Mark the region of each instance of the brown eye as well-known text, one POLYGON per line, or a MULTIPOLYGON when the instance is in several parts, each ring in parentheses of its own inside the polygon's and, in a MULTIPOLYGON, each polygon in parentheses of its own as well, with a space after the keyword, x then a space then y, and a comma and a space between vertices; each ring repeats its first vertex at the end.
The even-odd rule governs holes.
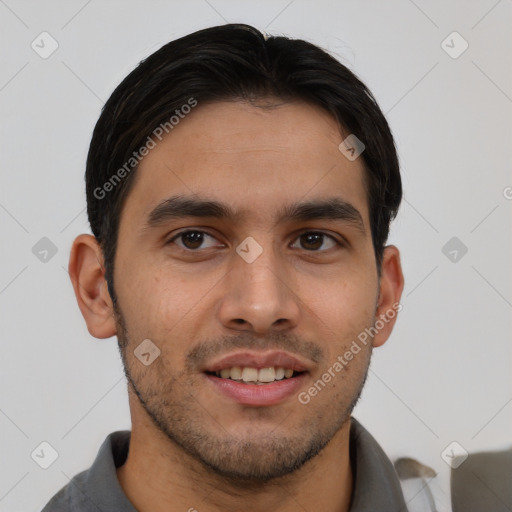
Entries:
POLYGON ((201 247, 206 240, 209 239, 215 240, 215 238, 207 233, 203 231, 195 230, 191 230, 187 231, 184 231, 178 234, 167 243, 173 243, 180 239, 181 243, 177 243, 178 246, 184 249, 191 250, 204 249, 209 248, 214 246, 216 244, 212 244, 205 246, 201 247))
POLYGON ((324 250, 328 249, 337 245, 342 245, 332 237, 324 233, 320 232, 305 232, 300 235, 297 240, 299 240, 302 248, 311 251, 318 251, 324 244, 327 239, 331 244, 330 246, 324 248, 324 250))

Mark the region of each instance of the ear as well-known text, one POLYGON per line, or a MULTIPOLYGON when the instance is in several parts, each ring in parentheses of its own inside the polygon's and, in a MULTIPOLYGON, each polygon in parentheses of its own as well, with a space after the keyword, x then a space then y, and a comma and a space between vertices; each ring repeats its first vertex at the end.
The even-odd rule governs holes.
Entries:
POLYGON ((401 266, 399 250, 395 246, 389 245, 384 248, 381 269, 381 274, 379 286, 379 295, 376 313, 375 326, 378 332, 375 335, 373 341, 373 347, 378 347, 384 344, 389 337, 395 324, 398 313, 402 308, 401 304, 399 303, 404 286, 404 279, 401 266))
POLYGON ((116 326, 112 303, 105 278, 105 274, 102 250, 95 237, 87 234, 81 234, 74 240, 71 251, 68 268, 78 305, 86 322, 89 333, 96 338, 107 338, 116 334, 116 326))

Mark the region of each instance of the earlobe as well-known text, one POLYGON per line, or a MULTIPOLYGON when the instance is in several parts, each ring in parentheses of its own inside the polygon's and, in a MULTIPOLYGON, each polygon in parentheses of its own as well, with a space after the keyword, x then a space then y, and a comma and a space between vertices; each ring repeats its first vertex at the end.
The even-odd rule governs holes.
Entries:
POLYGON ((373 340, 373 346, 376 347, 383 345, 389 337, 395 324, 398 313, 401 309, 400 300, 404 286, 404 279, 400 259, 400 254, 397 247, 390 245, 385 247, 382 260, 378 306, 376 312, 375 326, 378 330, 373 340))
POLYGON ((86 322, 89 333, 96 338, 107 338, 116 334, 116 327, 111 298, 106 284, 102 250, 94 236, 86 234, 81 234, 74 240, 69 261, 68 269, 79 308, 86 322))

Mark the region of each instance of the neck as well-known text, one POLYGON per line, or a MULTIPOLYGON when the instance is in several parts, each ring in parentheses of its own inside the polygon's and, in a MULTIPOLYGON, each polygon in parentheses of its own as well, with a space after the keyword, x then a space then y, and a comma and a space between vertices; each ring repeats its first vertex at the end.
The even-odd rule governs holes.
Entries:
POLYGON ((289 512, 299 510, 322 510, 328 512, 348 512, 352 495, 353 479, 349 451, 350 420, 346 422, 326 447, 313 459, 307 462, 303 467, 288 475, 263 484, 237 485, 213 473, 158 430, 144 414, 132 414, 132 430, 128 457, 124 465, 116 469, 120 484, 128 498, 139 512, 168 512, 172 511, 207 512, 234 512, 242 509, 248 512, 289 512))

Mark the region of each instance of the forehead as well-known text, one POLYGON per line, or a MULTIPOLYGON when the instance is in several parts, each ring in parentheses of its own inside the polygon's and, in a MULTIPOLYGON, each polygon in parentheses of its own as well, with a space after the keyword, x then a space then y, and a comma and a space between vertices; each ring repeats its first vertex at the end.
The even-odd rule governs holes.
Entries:
POLYGON ((361 158, 350 162, 337 148, 346 135, 332 116, 315 106, 297 102, 258 106, 234 101, 199 105, 179 122, 142 160, 136 172, 135 182, 126 201, 122 216, 134 221, 147 217, 153 208, 168 197, 179 195, 208 197, 224 203, 243 215, 239 218, 270 219, 287 204, 295 203, 300 199, 315 200, 335 195, 352 204, 358 209, 367 225, 367 210, 363 162, 361 158))

